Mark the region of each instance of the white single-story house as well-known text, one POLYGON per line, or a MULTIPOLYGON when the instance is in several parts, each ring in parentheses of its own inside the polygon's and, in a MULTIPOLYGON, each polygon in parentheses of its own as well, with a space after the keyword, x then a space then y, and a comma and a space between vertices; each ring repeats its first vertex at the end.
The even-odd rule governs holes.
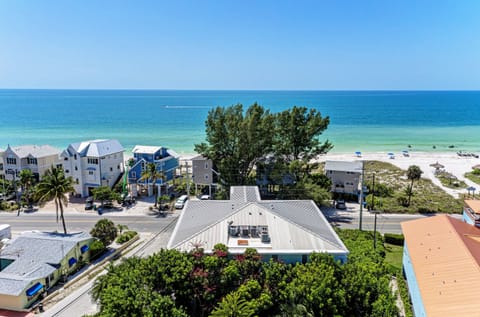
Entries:
POLYGON ((262 200, 257 186, 240 186, 231 188, 230 200, 188 200, 181 214, 168 244, 167 248, 183 251, 189 251, 197 247, 203 248, 206 253, 210 252, 216 244, 221 243, 227 246, 230 254, 242 254, 248 248, 255 248, 264 260, 274 259, 289 263, 306 262, 312 252, 321 252, 330 254, 343 263, 347 260, 348 250, 328 222, 314 202, 310 200, 262 200))

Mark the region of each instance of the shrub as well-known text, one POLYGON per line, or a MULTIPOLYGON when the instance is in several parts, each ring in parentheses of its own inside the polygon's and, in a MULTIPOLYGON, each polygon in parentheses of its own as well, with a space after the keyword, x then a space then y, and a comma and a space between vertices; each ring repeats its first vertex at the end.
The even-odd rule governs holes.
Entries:
POLYGON ((400 246, 403 246, 404 242, 404 238, 403 234, 399 234, 385 233, 384 236, 384 241, 387 243, 400 246))
POLYGON ((476 168, 471 172, 471 173, 475 175, 480 175, 480 169, 476 168))
POLYGON ((90 233, 93 237, 97 238, 106 246, 113 242, 114 240, 117 236, 117 229, 115 225, 111 220, 107 219, 101 219, 96 223, 94 227, 91 231, 90 233))
POLYGON ((91 243, 90 248, 91 256, 91 260, 93 260, 97 258, 105 252, 106 248, 104 244, 99 240, 95 240, 91 243))
POLYGON ((122 244, 130 240, 137 235, 137 232, 135 231, 126 231, 117 238, 116 242, 120 244, 122 244))

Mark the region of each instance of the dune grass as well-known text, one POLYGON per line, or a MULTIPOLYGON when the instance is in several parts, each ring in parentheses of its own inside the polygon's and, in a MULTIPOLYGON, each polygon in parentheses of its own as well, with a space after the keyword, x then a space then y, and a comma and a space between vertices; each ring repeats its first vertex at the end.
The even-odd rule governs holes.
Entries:
POLYGON ((373 173, 375 173, 376 184, 381 183, 392 189, 392 194, 385 197, 379 197, 380 205, 376 204, 379 210, 389 213, 462 213, 462 201, 453 197, 427 179, 423 178, 414 182, 413 191, 413 195, 409 206, 402 205, 402 200, 405 200, 406 195, 405 191, 409 185, 411 181, 407 179, 406 171, 399 168, 389 163, 377 161, 365 161, 365 179, 366 183, 371 181, 373 173))

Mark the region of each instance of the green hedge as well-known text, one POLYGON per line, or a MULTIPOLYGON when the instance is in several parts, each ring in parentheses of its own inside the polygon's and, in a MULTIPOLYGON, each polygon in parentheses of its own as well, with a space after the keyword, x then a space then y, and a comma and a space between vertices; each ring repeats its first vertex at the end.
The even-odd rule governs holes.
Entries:
POLYGON ((404 244, 404 238, 403 234, 399 234, 385 233, 384 235, 384 239, 385 243, 393 244, 394 245, 403 246, 404 244))
POLYGON ((137 235, 137 232, 135 231, 127 231, 123 233, 116 239, 116 241, 117 243, 122 244, 130 240, 137 235))
POLYGON ((104 244, 99 240, 94 240, 90 245, 90 252, 91 256, 90 260, 94 260, 102 255, 106 250, 106 248, 104 244))

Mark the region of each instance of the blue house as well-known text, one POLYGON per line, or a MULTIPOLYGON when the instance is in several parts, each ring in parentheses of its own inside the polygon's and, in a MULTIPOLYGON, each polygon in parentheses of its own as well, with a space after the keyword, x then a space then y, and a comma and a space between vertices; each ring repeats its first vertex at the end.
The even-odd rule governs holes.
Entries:
POLYGON ((156 165, 156 169, 164 175, 163 179, 159 178, 156 180, 155 185, 159 187, 168 181, 173 179, 175 176, 175 171, 179 165, 179 156, 175 151, 159 146, 150 146, 136 145, 132 151, 134 157, 128 161, 128 184, 130 184, 130 189, 131 193, 134 197, 137 196, 138 190, 138 186, 140 186, 147 189, 149 196, 153 194, 153 185, 149 179, 144 180, 140 180, 143 172, 149 163, 153 163, 156 165))

